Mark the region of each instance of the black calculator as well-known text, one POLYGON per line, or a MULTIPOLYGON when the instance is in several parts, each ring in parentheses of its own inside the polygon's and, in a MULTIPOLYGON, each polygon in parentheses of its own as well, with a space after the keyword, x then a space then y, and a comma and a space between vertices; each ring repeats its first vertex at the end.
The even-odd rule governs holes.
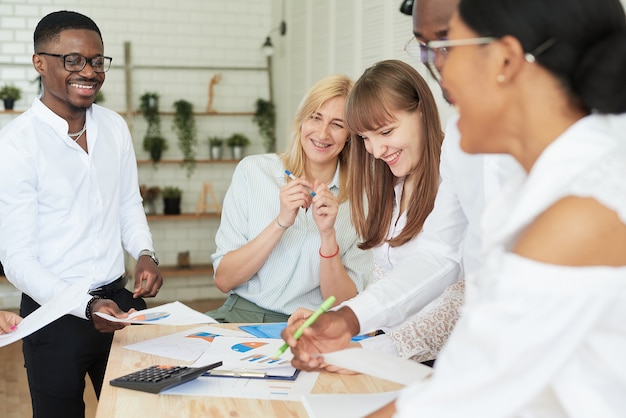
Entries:
POLYGON ((194 379, 211 369, 221 366, 223 362, 217 362, 212 364, 200 367, 175 366, 165 365, 155 365, 114 379, 110 381, 110 385, 124 388, 152 393, 158 393, 164 390, 189 381, 194 379))

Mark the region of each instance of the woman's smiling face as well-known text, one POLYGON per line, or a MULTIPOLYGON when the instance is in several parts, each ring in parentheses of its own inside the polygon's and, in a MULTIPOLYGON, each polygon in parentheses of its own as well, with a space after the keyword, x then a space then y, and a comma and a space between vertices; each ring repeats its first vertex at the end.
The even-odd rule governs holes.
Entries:
POLYGON ((363 140, 366 151, 376 158, 386 162, 395 177, 402 178, 412 173, 418 165, 421 158, 422 146, 424 136, 421 111, 419 109, 413 112, 398 111, 393 114, 395 119, 376 130, 359 133, 359 140, 363 140))
MULTIPOLYGON (((486 44, 456 46, 448 48, 448 55, 442 69, 442 84, 448 92, 450 101, 457 109, 459 114, 458 128, 461 135, 461 146, 464 151, 471 153, 485 153, 504 152, 501 141, 505 136, 506 113, 509 104, 501 83, 498 82, 499 74, 498 59, 498 39, 486 44)), ((449 40, 466 40, 480 37, 463 22, 456 11, 449 23, 449 40)))
POLYGON ((338 156, 343 149, 349 137, 349 133, 346 127, 344 116, 345 97, 335 97, 328 100, 315 112, 301 124, 301 144, 306 155, 310 161, 318 164, 322 164, 332 162, 336 163, 338 156))

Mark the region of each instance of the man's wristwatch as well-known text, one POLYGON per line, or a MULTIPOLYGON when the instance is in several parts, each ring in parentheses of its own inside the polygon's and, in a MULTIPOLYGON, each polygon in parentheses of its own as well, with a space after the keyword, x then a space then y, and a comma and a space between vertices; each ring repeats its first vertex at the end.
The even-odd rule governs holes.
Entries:
POLYGON ((160 264, 159 263, 159 261, 155 252, 150 250, 145 249, 141 251, 140 250, 139 257, 143 256, 147 256, 151 258, 156 265, 160 264))

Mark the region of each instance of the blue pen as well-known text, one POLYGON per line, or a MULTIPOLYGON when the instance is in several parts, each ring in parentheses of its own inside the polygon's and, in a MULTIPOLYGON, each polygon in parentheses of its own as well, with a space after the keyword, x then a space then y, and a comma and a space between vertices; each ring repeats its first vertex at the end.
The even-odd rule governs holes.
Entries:
MULTIPOLYGON (((295 180, 297 179, 289 170, 285 170, 285 172, 290 179, 295 180)), ((315 197, 316 195, 317 194, 313 191, 309 190, 312 197, 315 197)))

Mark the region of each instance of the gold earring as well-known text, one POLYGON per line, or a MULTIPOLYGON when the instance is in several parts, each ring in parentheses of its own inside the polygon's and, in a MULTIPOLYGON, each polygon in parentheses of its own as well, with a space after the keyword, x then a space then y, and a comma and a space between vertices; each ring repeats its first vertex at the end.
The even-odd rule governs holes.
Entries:
POLYGON ((504 74, 499 74, 496 79, 498 83, 504 83, 506 79, 504 74))

